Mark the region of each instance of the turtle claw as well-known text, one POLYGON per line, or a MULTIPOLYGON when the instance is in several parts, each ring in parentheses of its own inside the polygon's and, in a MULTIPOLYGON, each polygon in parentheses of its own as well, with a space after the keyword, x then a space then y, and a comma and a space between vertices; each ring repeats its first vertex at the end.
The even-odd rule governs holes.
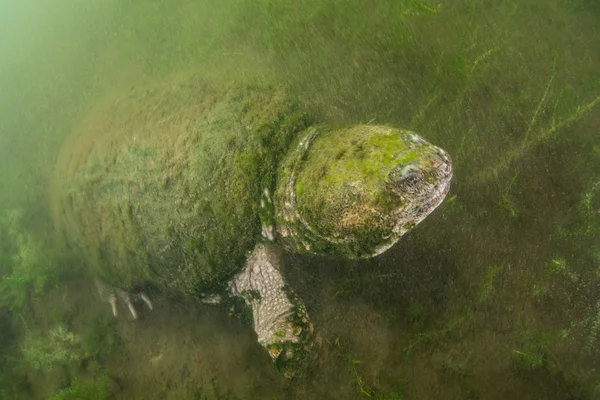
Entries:
POLYGON ((112 309, 113 316, 116 317, 117 317, 118 312, 117 309, 117 299, 115 295, 113 294, 111 294, 108 300, 111 305, 112 309))
POLYGON ((142 292, 138 294, 138 297, 143 301, 144 301, 150 310, 153 310, 153 306, 149 298, 145 293, 142 292))
POLYGON ((116 289, 116 291, 119 296, 126 304, 131 314, 134 319, 137 319, 137 313, 134 306, 133 305, 130 295, 126 292, 123 291, 119 289, 116 289))
POLYGON ((102 300, 107 299, 111 306, 114 318, 118 316, 117 300, 117 296, 123 300, 127 306, 133 318, 137 320, 138 315, 133 303, 132 299, 139 298, 147 305, 150 310, 153 310, 153 305, 149 298, 145 293, 141 292, 137 294, 131 295, 129 293, 119 289, 109 289, 110 293, 106 299, 104 296, 104 294, 107 290, 107 286, 98 280, 95 281, 97 287, 99 296, 102 300))

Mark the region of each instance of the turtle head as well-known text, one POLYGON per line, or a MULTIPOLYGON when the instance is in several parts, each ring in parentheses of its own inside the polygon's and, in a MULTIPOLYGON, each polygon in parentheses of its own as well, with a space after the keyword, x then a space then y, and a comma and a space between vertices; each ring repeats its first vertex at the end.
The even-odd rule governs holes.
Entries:
POLYGON ((345 256, 351 258, 365 258, 380 254, 393 245, 402 235, 420 222, 441 203, 449 190, 452 173, 452 160, 444 150, 429 143, 415 133, 386 126, 359 125, 342 128, 314 127, 304 132, 284 160, 275 196, 275 211, 278 237, 287 247, 299 252, 345 256))

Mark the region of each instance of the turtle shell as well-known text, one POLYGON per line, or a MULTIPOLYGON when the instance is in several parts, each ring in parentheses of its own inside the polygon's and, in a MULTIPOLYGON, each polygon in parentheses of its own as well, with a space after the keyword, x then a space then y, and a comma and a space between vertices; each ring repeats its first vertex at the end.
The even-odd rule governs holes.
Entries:
POLYGON ((55 219, 67 243, 83 253, 83 257, 98 276, 119 287, 128 288, 150 283, 165 291, 176 291, 187 294, 223 286, 242 266, 247 254, 259 239, 261 231, 259 200, 265 188, 274 190, 276 166, 295 136, 309 124, 308 118, 298 105, 274 85, 258 84, 252 80, 224 85, 211 82, 198 75, 150 87, 139 88, 118 99, 106 102, 91 112, 64 146, 57 168, 53 194, 55 219))

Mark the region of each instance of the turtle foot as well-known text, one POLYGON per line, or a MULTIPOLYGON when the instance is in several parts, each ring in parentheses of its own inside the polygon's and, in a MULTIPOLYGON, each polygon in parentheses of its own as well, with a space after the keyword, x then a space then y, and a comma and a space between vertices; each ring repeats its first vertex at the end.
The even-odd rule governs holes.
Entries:
POLYGON ((233 295, 241 296, 251 309, 254 328, 260 344, 265 347, 277 366, 289 379, 293 376, 295 368, 309 348, 312 343, 312 325, 309 321, 305 306, 298 296, 293 293, 285 283, 280 270, 278 252, 271 246, 262 244, 257 246, 248 259, 243 270, 233 278, 229 285, 229 289, 233 295))
POLYGON ((111 306, 114 318, 118 316, 118 310, 117 303, 119 298, 125 302, 133 318, 137 319, 138 315, 133 303, 133 301, 138 299, 144 302, 150 310, 153 310, 153 306, 148 296, 142 292, 134 294, 129 293, 117 288, 112 288, 97 279, 95 281, 98 293, 102 301, 108 301, 111 306))

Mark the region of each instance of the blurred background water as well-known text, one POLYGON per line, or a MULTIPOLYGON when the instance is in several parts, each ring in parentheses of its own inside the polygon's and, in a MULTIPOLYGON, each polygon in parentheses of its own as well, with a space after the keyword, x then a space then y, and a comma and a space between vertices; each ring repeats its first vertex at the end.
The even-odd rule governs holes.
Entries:
POLYGON ((600 399, 599 348, 600 298, 600 3, 590 0, 440 0, 258 0, 254 1, 58 0, 53 2, 4 0, 0 5, 0 279, 0 398, 23 398, 374 399, 600 399), (334 263, 288 255, 287 279, 305 301, 323 346, 314 360, 290 383, 280 376, 246 327, 191 299, 175 303, 165 301, 144 321, 114 320, 107 306, 92 296, 81 260, 55 251, 49 207, 49 185, 60 147, 93 106, 109 95, 176 75, 209 68, 268 70, 324 123, 373 122, 411 128, 450 152, 455 162, 454 186, 444 204, 389 251, 374 260, 334 263))

